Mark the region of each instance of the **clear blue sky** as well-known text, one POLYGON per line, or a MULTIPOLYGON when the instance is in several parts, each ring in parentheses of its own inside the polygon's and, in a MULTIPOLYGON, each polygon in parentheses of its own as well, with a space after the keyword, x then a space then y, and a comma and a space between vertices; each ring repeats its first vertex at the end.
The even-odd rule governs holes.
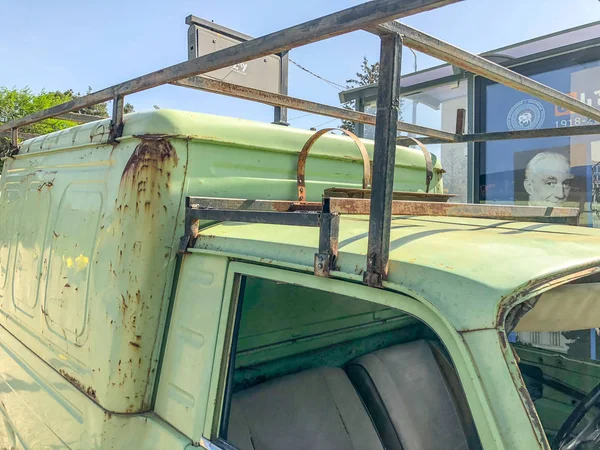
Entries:
MULTIPOLYGON (((187 58, 185 17, 191 13, 255 37, 360 3, 354 0, 306 0, 295 2, 283 0, 238 0, 204 1, 178 0, 54 0, 0 0, 2 23, 0 30, 0 86, 53 90, 72 89, 83 92, 90 86, 97 90, 157 69, 183 61, 187 58)), ((406 23, 472 52, 478 53, 600 19, 600 2, 596 0, 467 0, 438 10, 403 19, 406 23)), ((342 85, 356 72, 364 54, 373 62, 378 59, 378 40, 364 31, 347 35, 293 50, 290 57, 315 72, 342 85)), ((172 86, 164 86, 126 98, 139 110, 151 109, 153 105, 267 121, 272 119, 272 107, 172 86)), ((335 105, 339 103, 336 89, 290 65, 290 94, 335 105)), ((329 118, 307 116, 290 122, 296 127, 322 126, 329 118)), ((419 54, 419 69, 437 65, 438 61, 419 54)), ((413 56, 406 50, 402 72, 413 71, 413 56)), ((301 116, 302 112, 289 111, 289 118, 301 116)))

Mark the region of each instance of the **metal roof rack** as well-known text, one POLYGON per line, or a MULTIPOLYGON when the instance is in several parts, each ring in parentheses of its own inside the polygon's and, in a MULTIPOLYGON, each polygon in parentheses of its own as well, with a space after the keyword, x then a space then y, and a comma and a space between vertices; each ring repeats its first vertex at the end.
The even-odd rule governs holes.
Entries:
MULTIPOLYGON (((315 275, 327 277, 335 269, 338 250, 340 215, 369 215, 372 202, 368 199, 324 197, 322 202, 303 202, 197 197, 187 197, 186 202, 186 233, 180 243, 180 252, 185 253, 188 248, 193 246, 200 232, 200 221, 224 221, 314 227, 320 228, 318 251, 315 255, 314 266, 315 275)), ((420 201, 392 200, 390 216, 438 216, 530 221, 553 223, 576 224, 578 213, 576 208, 556 208, 501 205, 466 204, 420 201)), ((382 279, 364 279, 368 285, 380 286, 382 279)))
MULTIPOLYGON (((7 157, 18 155, 18 131, 21 127, 107 101, 113 100, 110 140, 116 142, 122 136, 124 99, 126 95, 170 83, 259 102, 376 126, 371 196, 372 200, 325 198, 315 211, 297 211, 294 202, 274 202, 287 207, 283 211, 266 209, 265 201, 252 201, 253 206, 260 205, 263 209, 240 210, 232 207, 233 203, 223 203, 227 208, 213 209, 201 207, 191 199, 187 212, 188 231, 193 229, 192 222, 208 217, 259 222, 305 221, 307 226, 320 226, 322 242, 318 255, 334 255, 337 245, 337 213, 369 213, 369 234, 365 283, 371 286, 380 286, 387 275, 391 219, 392 213, 435 214, 504 218, 532 218, 573 217, 565 208, 536 208, 512 206, 462 205, 399 202, 393 200, 393 187, 397 134, 400 130, 427 137, 424 141, 444 143, 570 135, 600 134, 600 125, 580 126, 567 129, 550 129, 478 134, 463 134, 462 120, 457 115, 457 131, 452 133, 398 121, 402 45, 406 45, 473 73, 503 84, 600 122, 600 111, 569 96, 476 55, 467 52, 393 20, 454 3, 460 0, 375 0, 338 12, 138 77, 51 108, 0 125, 0 133, 10 132, 13 149, 7 157), (377 114, 373 115, 199 77, 197 75, 358 30, 365 30, 380 37, 380 77, 377 98, 377 114)), ((187 232, 188 242, 193 233, 187 232)), ((326 267, 333 267, 330 260, 326 267)))

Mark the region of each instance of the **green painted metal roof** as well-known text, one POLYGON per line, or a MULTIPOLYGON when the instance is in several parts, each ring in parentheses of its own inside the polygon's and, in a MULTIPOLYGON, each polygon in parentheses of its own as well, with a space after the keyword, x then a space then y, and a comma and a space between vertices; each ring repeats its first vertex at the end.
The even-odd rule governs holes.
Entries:
MULTIPOLYGON (((289 153, 298 153, 304 144, 314 132, 308 130, 228 117, 176 110, 161 109, 125 115, 123 135, 119 140, 125 140, 132 136, 161 135, 191 139, 195 141, 210 142, 224 145, 289 153)), ((105 144, 109 141, 110 118, 77 126, 27 140, 21 146, 19 155, 62 149, 72 149, 73 147, 105 144)), ((360 154, 350 139, 344 136, 328 134, 320 139, 311 152, 311 156, 315 156, 346 160, 360 160, 360 154)), ((397 146, 396 167, 405 167, 424 170, 425 162, 421 150, 397 146)), ((373 140, 364 140, 368 152, 372 158, 373 140)), ((435 155, 431 155, 436 169, 441 169, 441 165, 435 155)))
MULTIPOLYGON (((432 303, 460 330, 495 327, 499 302, 531 281, 574 269, 600 265, 600 230, 572 226, 465 218, 431 217, 397 217, 392 222, 389 281, 432 303)), ((222 223, 202 231, 195 248, 226 253, 270 263, 286 265, 312 271, 313 259, 318 246, 318 230, 310 228, 256 224, 222 223)), ((341 217, 338 264, 340 272, 333 275, 338 277, 361 279, 365 265, 368 235, 368 217, 341 217)))

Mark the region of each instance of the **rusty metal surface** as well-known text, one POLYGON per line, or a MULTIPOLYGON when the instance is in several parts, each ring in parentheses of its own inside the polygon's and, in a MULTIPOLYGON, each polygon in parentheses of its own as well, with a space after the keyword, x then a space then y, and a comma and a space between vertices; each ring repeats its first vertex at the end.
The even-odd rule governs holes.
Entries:
POLYGON ((412 136, 407 139, 411 140, 418 145, 422 152, 424 156, 426 164, 426 193, 430 192, 429 191, 431 182, 433 178, 433 164, 430 152, 428 150, 422 142, 412 136))
MULTIPOLYGON (((441 194, 433 193, 415 192, 393 191, 393 200, 400 200, 426 201, 435 202, 446 202, 451 198, 456 197, 456 194, 441 194)), ((369 199, 371 195, 371 189, 332 188, 331 188, 324 191, 323 197, 355 198, 365 199, 369 199)))
POLYGON ((155 87, 257 58, 280 52, 361 29, 370 26, 455 3, 459 0, 393 0, 374 0, 294 26, 191 60, 150 73, 65 103, 9 122, 0 126, 0 132, 34 123, 41 120, 77 110, 113 99, 118 96, 123 96, 155 87))
POLYGON ((600 122, 600 110, 577 100, 572 97, 522 75, 479 56, 468 52, 399 22, 394 21, 376 26, 379 34, 397 33, 402 36, 405 45, 473 73, 484 77, 556 105, 600 122))
POLYGON ((373 182, 370 205, 367 262, 364 278, 364 283, 371 287, 382 287, 382 282, 386 279, 388 270, 389 250, 391 223, 391 205, 393 198, 396 149, 397 124, 400 102, 400 88, 402 49, 402 38, 397 34, 391 34, 380 37, 380 69, 377 96, 377 105, 373 160, 373 182))
POLYGON ((213 198, 207 197, 188 197, 188 207, 197 209, 201 208, 210 209, 240 210, 255 211, 269 211, 278 212, 301 211, 322 211, 322 202, 306 202, 300 203, 293 201, 280 201, 245 199, 213 198))
POLYGON ((122 136, 123 129, 124 125, 123 123, 124 109, 124 95, 116 95, 113 99, 112 117, 110 125, 109 138, 109 142, 116 142, 117 139, 122 136))
MULTIPOLYGON (((271 223, 266 213, 278 213, 295 217, 297 212, 328 212, 352 215, 369 215, 371 199, 354 197, 350 198, 331 196, 323 198, 323 203, 315 202, 302 203, 290 201, 278 201, 192 197, 188 197, 188 215, 194 219, 207 219, 223 221, 248 219, 249 222, 271 223), (254 213, 244 216, 239 214, 235 215, 229 213, 254 213), (260 213, 265 213, 264 219, 260 219, 260 213)), ((420 201, 396 200, 392 202, 392 215, 403 216, 438 216, 483 218, 528 221, 569 223, 577 219, 579 212, 578 208, 476 204, 446 203, 448 195, 416 193, 394 193, 401 196, 420 198, 420 201), (436 201, 423 201, 432 197, 436 201)), ((355 190, 366 196, 370 195, 370 191, 355 190)), ((282 217, 278 215, 271 218, 282 217)), ((301 219, 289 219, 293 221, 301 219)))
MULTIPOLYGON (((299 111, 310 112, 325 116, 338 118, 364 124, 375 125, 376 117, 370 114, 327 105, 298 98, 269 92, 237 85, 222 81, 209 79, 198 76, 188 78, 171 83, 179 86, 202 90, 275 106, 285 107, 299 111)), ((415 134, 435 137, 445 142, 452 142, 456 139, 454 134, 431 128, 399 121, 397 125, 399 130, 415 134)))
POLYGON ((241 222, 286 225, 314 227, 320 226, 321 222, 321 216, 320 212, 308 211, 284 212, 262 211, 230 210, 204 209, 188 209, 187 214, 189 218, 200 220, 241 222))
POLYGON ((306 202, 306 186, 305 182, 306 166, 306 162, 309 152, 316 141, 323 135, 332 131, 339 130, 351 138, 356 145, 361 155, 363 163, 363 174, 362 185, 363 189, 367 189, 371 183, 371 167, 368 153, 362 141, 353 133, 348 130, 335 128, 325 128, 314 133, 304 145, 299 155, 297 165, 297 180, 298 202, 306 202))
MULTIPOLYGON (((565 208, 501 205, 467 204, 418 201, 392 201, 392 215, 419 216, 438 216, 484 218, 529 221, 551 221, 568 222, 577 219, 579 212, 578 208, 565 208)), ((330 198, 331 211, 357 215, 369 214, 370 208, 370 200, 363 199, 330 198)))

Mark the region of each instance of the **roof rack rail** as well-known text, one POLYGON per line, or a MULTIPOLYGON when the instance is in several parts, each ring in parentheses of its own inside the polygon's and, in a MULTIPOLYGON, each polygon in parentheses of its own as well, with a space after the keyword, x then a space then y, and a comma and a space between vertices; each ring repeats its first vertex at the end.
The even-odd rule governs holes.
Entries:
MULTIPOLYGON (((481 57, 468 52, 393 20, 454 3, 462 0, 374 0, 331 14, 150 73, 33 114, 0 125, 0 134, 10 133, 13 149, 4 156, 18 157, 19 128, 47 119, 111 100, 113 105, 109 142, 117 142, 123 131, 124 96, 166 84, 175 84, 277 106, 375 125, 375 138, 371 197, 373 201, 368 203, 352 201, 347 205, 362 205, 361 210, 368 209, 370 214, 369 235, 365 281, 369 286, 380 286, 387 275, 392 210, 395 206, 393 188, 397 131, 401 130, 428 137, 426 142, 471 142, 476 141, 591 134, 600 134, 600 125, 538 130, 476 134, 463 134, 462 120, 458 116, 456 134, 398 121, 400 75, 402 46, 407 46, 448 62, 475 74, 485 77, 600 122, 600 110, 481 57), (380 75, 378 90, 376 116, 287 96, 197 77, 208 72, 358 30, 365 30, 380 36, 380 75)), ((335 224, 321 226, 322 232, 335 224)), ((518 207, 504 207, 516 212, 518 207)), ((329 214, 322 208, 320 214, 329 214)))
MULTIPOLYGON (((226 221, 312 227, 320 228, 318 251, 315 255, 314 266, 315 275, 327 277, 335 267, 338 250, 338 243, 340 215, 369 215, 371 204, 370 199, 325 197, 321 202, 306 202, 200 197, 186 197, 186 234, 181 240, 179 252, 184 253, 193 246, 200 233, 200 221, 222 222, 226 221)), ((419 201, 393 200, 391 216, 438 216, 530 221, 547 223, 576 224, 578 208, 468 204, 419 201)))

